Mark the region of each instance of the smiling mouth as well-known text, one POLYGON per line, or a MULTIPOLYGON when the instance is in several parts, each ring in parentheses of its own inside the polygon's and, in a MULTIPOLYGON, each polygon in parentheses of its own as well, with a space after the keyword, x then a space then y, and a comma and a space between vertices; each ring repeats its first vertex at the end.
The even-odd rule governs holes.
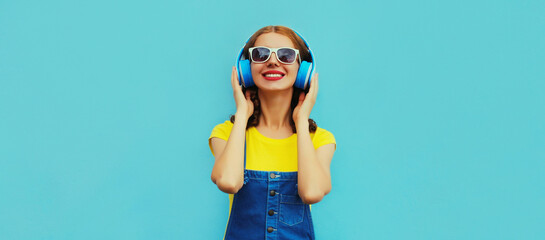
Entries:
POLYGON ((279 80, 283 78, 284 76, 284 74, 278 73, 264 73, 266 74, 262 74, 262 75, 266 80, 273 81, 279 80))

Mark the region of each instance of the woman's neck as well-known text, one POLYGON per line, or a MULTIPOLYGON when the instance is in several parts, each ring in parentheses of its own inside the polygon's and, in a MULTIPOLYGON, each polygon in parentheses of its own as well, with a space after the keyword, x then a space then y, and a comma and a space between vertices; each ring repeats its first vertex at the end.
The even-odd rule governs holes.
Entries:
POLYGON ((267 128, 271 130, 278 130, 287 127, 291 129, 290 122, 291 107, 290 109, 292 95, 293 93, 293 87, 288 90, 282 91, 266 92, 260 91, 258 95, 260 100, 261 115, 260 117, 259 126, 267 128))

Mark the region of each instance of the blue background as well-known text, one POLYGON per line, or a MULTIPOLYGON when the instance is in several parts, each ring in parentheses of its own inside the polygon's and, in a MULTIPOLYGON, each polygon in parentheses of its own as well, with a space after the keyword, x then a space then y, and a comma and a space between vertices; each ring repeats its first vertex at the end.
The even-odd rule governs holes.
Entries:
POLYGON ((545 2, 536 0, 380 1, 85 1, 0 1, 0 239, 221 239, 228 216, 228 198, 209 180, 214 158, 209 151, 207 139, 213 127, 226 120, 235 110, 230 83, 230 72, 237 53, 251 34, 265 25, 286 25, 300 32, 314 50, 320 75, 318 101, 311 115, 321 127, 334 132, 338 145, 332 164, 333 190, 323 201, 312 206, 317 239, 545 239, 545 2))

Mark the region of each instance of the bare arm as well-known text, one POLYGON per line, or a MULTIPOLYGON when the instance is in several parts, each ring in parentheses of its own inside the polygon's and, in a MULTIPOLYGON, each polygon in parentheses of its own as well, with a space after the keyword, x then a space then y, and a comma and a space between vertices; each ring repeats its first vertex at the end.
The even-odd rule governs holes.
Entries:
POLYGON ((308 120, 306 124, 300 123, 297 128, 298 130, 297 136, 298 152, 298 192, 303 201, 308 204, 313 204, 322 200, 322 198, 330 192, 332 187, 331 183, 330 166, 335 149, 335 145, 333 143, 322 146, 315 150, 311 140, 309 131, 308 130, 308 120))
POLYGON ((212 180, 222 192, 234 194, 243 186, 244 160, 244 152, 245 136, 246 122, 236 120, 228 140, 227 141, 217 138, 212 138, 212 147, 215 154, 215 161, 211 176, 212 180))
POLYGON ((322 146, 315 150, 310 137, 309 126, 309 119, 310 113, 315 103, 318 90, 318 75, 316 74, 312 79, 308 94, 301 93, 298 104, 293 112, 293 118, 295 122, 297 133, 298 181, 298 189, 299 195, 305 203, 312 204, 321 201, 324 196, 330 192, 331 188, 330 164, 335 150, 335 144, 329 144, 322 146))
POLYGON ((243 184, 244 174, 244 155, 245 133, 248 119, 253 111, 253 105, 249 96, 249 92, 246 92, 246 97, 243 93, 241 87, 238 83, 236 71, 233 66, 231 79, 237 110, 235 116, 235 120, 233 128, 227 141, 217 138, 213 138, 210 140, 215 157, 215 161, 211 176, 211 180, 216 184, 221 191, 232 194, 237 193, 243 184))

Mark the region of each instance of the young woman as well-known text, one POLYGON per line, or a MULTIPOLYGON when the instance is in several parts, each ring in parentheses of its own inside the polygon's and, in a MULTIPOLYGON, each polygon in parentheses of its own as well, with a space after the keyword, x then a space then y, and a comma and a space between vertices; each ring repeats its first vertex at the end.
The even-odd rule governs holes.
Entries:
POLYGON ((310 204, 318 203, 331 189, 330 165, 336 146, 334 136, 326 130, 318 127, 309 117, 316 100, 318 89, 318 75, 306 76, 306 83, 299 82, 298 71, 311 72, 313 57, 307 44, 299 35, 289 28, 281 26, 268 26, 259 30, 248 40, 239 57, 239 61, 246 59, 249 64, 249 69, 233 67, 231 81, 237 111, 230 120, 215 126, 209 139, 210 147, 215 158, 211 179, 222 192, 229 193, 230 201, 230 210, 224 240, 263 239, 288 240, 307 239, 315 239, 310 209, 310 204), (244 86, 239 86, 239 76, 241 82, 244 86))

